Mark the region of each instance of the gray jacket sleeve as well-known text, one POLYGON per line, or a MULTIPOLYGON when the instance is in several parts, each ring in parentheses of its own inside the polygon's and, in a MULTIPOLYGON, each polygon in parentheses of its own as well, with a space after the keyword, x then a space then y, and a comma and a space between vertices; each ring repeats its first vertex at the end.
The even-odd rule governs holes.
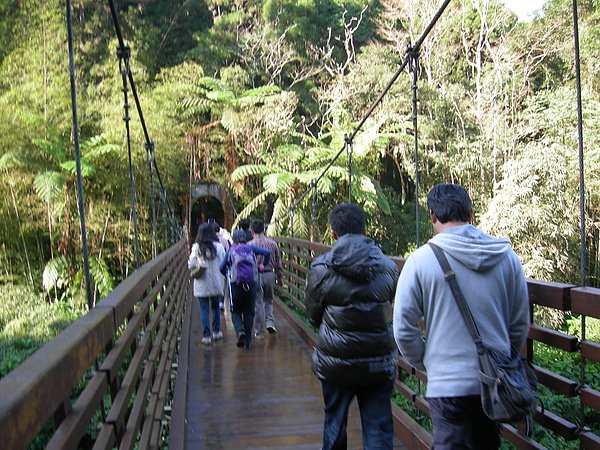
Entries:
POLYGON ((426 370, 423 362, 425 351, 425 342, 422 336, 418 322, 423 316, 423 300, 422 293, 413 261, 409 257, 405 264, 398 280, 394 302, 393 329, 395 341, 403 357, 414 367, 421 370, 426 370))

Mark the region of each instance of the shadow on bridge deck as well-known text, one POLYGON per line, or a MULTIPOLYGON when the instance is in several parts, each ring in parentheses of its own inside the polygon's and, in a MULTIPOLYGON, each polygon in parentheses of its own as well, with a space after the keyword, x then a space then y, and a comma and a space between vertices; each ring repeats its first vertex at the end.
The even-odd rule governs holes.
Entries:
MULTIPOLYGON (((188 369, 185 427, 173 426, 170 432, 183 432, 185 449, 266 449, 270 448, 311 449, 320 449, 323 418, 323 407, 320 384, 311 371, 310 363, 312 350, 286 321, 278 306, 275 312, 278 332, 261 340, 253 340, 251 349, 237 348, 229 311, 225 311, 221 317, 224 339, 209 346, 202 346, 198 303, 193 300, 190 323, 188 369)), ((355 401, 351 407, 348 422, 348 449, 362 448, 362 443, 359 412, 355 401)), ((396 438, 394 448, 405 449, 396 438)))

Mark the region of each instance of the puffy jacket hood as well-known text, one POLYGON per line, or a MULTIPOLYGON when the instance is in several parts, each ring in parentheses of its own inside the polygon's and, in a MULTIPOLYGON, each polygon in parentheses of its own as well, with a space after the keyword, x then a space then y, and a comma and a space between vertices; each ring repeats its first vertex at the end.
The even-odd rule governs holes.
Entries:
POLYGON ((345 234, 339 238, 332 248, 328 262, 331 269, 351 279, 361 282, 367 282, 372 280, 374 276, 374 267, 379 265, 379 259, 381 254, 371 238, 358 234, 345 234))
POLYGON ((431 242, 441 247, 444 251, 467 267, 478 272, 484 272, 490 269, 502 261, 511 250, 510 241, 506 239, 493 238, 485 234, 472 225, 468 224, 450 228, 432 238, 431 242))

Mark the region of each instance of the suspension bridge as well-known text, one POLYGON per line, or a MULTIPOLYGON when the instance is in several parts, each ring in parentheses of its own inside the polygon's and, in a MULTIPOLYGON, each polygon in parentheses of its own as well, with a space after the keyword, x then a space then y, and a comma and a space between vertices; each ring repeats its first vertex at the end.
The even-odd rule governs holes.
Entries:
MULTIPOLYGON (((178 228, 157 163, 154 146, 147 129, 129 63, 130 52, 121 33, 114 4, 109 1, 119 43, 118 55, 123 87, 126 131, 130 168, 130 197, 135 239, 136 270, 95 306, 91 299, 81 176, 70 0, 66 0, 74 139, 78 178, 78 196, 89 311, 0 381, 0 447, 13 450, 33 446, 55 449, 70 448, 119 449, 144 448, 319 448, 321 441, 323 410, 319 381, 310 372, 310 354, 318 336, 304 321, 304 286, 308 266, 315 257, 328 250, 328 245, 289 237, 275 237, 281 247, 285 281, 277 292, 276 311, 279 332, 245 350, 236 346, 227 310, 224 314, 224 340, 209 347, 200 345, 199 312, 191 292, 186 263, 190 246, 178 228), (149 173, 153 227, 154 257, 143 265, 140 260, 139 239, 136 222, 135 183, 132 175, 129 118, 129 91, 133 95, 144 133, 149 173), (165 247, 159 249, 159 209, 162 213, 165 247), (158 191, 160 208, 156 206, 154 192, 158 191)), ((585 287, 584 215, 582 210, 582 276, 580 286, 528 280, 532 324, 524 356, 533 364, 541 386, 575 405, 567 418, 559 416, 552 408, 539 407, 534 416, 536 428, 586 449, 600 449, 600 437, 589 424, 600 412, 600 392, 586 384, 585 364, 600 363, 600 343, 585 338, 585 317, 600 318, 600 289, 585 287), (536 349, 539 344, 577 355, 582 362, 579 379, 571 379, 536 364, 536 349), (583 316, 580 337, 568 335, 533 323, 533 309, 536 305, 583 316)), ((428 406, 423 387, 428 376, 408 364, 400 355, 393 405, 395 441, 394 448, 425 449, 431 446, 428 406)), ((417 63, 420 46, 451 0, 446 0, 406 56, 391 80, 318 179, 290 208, 289 221, 294 222, 294 208, 316 189, 317 183, 341 154, 348 152, 348 186, 352 186, 352 140, 401 73, 408 67, 413 77, 413 115, 416 180, 418 189, 417 63)), ((524 433, 520 425, 502 425, 501 436, 518 448, 547 448, 524 433)), ((360 418, 354 404, 348 422, 350 448, 361 448, 360 418)), ((583 135, 581 121, 581 91, 578 85, 580 167, 583 167, 583 135)), ((577 41, 576 4, 574 0, 574 31, 577 41)), ((581 171, 581 208, 585 204, 581 171)), ((392 257, 401 270, 404 260, 392 257)))

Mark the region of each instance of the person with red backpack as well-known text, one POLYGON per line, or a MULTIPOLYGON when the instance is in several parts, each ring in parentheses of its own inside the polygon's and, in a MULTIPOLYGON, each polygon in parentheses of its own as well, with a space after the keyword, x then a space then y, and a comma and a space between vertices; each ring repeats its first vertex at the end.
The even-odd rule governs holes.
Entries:
POLYGON ((258 272, 268 265, 270 260, 270 252, 263 248, 246 244, 246 236, 243 231, 238 230, 233 233, 233 244, 227 251, 225 256, 220 265, 220 272, 225 275, 230 270, 232 309, 232 320, 236 333, 238 347, 250 348, 254 318, 254 314, 256 290, 256 284, 258 280, 258 272), (255 255, 264 256, 261 264, 257 264, 255 255))

